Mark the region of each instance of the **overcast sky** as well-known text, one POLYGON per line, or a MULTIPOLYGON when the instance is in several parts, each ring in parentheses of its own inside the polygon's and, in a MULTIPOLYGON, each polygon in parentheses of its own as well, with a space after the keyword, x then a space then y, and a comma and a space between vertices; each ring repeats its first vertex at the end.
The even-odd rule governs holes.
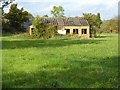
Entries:
MULTIPOLYGON (((14 3, 17 3, 19 8, 24 7, 24 9, 28 11, 35 16, 36 15, 42 16, 48 14, 46 15, 52 16, 50 12, 54 5, 55 6, 62 6, 64 8, 65 12, 64 11, 66 17, 67 16, 82 16, 82 13, 95 13, 95 14, 99 12, 101 13, 102 20, 103 19, 109 19, 113 18, 113 17, 118 15, 118 4, 119 0, 24 0, 24 2, 20 0, 15 0, 14 3)), ((5 11, 7 12, 8 10, 6 7, 5 11)))

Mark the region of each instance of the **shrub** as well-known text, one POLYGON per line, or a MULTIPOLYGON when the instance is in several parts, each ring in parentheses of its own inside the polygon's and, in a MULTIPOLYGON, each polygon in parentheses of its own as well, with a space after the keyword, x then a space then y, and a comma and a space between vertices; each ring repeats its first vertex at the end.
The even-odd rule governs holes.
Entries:
POLYGON ((56 26, 46 26, 46 29, 44 35, 45 33, 44 37, 45 36, 48 38, 54 37, 57 33, 56 28, 56 26))
POLYGON ((7 23, 3 23, 2 25, 2 29, 4 33, 8 33, 9 32, 10 33, 14 33, 18 32, 16 28, 12 27, 7 23))
POLYGON ((39 18, 38 15, 33 21, 34 31, 33 29, 32 37, 36 38, 40 38, 47 39, 55 36, 57 32, 56 30, 56 26, 49 26, 42 23, 43 18, 39 18))

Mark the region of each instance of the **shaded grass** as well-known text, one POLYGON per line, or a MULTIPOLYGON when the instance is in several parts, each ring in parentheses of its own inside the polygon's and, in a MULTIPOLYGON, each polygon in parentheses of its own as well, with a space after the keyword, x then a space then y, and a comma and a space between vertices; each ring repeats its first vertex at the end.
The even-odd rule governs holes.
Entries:
POLYGON ((89 40, 85 39, 81 40, 73 40, 69 39, 67 40, 61 39, 57 39, 59 40, 19 40, 9 41, 5 40, 1 43, 3 43, 3 45, 2 49, 12 49, 23 48, 21 49, 26 48, 34 48, 32 47, 41 48, 54 47, 54 48, 66 46, 74 45, 78 45, 85 44, 83 45, 88 44, 98 44, 103 41, 105 40, 89 40))
POLYGON ((118 75, 118 56, 117 58, 118 48, 117 35, 112 35, 111 37, 109 36, 104 38, 88 39, 82 39, 76 38, 78 39, 67 38, 43 40, 35 40, 31 39, 27 40, 16 38, 18 39, 7 36, 6 38, 3 38, 3 45, 2 49, 3 55, 3 87, 6 88, 10 87, 29 88, 51 87, 78 88, 99 88, 104 87, 106 88, 117 87, 118 83, 117 79, 118 75))

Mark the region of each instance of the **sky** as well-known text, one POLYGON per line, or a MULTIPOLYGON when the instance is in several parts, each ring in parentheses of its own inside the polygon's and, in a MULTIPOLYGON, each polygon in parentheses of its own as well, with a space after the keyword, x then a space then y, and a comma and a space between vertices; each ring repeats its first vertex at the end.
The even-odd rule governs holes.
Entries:
MULTIPOLYGON (((81 17, 83 13, 93 13, 95 14, 99 12, 100 14, 101 12, 101 17, 103 20, 110 19, 118 15, 118 4, 119 0, 24 0, 24 2, 21 0, 16 0, 13 2, 18 4, 18 8, 21 8, 22 7, 29 12, 34 16, 38 15, 41 16, 46 15, 46 14, 51 17, 52 16, 50 12, 52 10, 53 6, 61 6, 63 7, 65 11, 64 12, 65 16, 72 17, 76 16, 80 16, 81 17)), ((5 10, 5 12, 8 12, 9 11, 9 7, 6 7, 5 10)))

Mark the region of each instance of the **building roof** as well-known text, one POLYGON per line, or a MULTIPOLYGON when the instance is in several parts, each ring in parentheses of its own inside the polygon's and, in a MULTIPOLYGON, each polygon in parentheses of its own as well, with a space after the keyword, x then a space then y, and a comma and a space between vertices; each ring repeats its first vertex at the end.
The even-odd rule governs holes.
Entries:
POLYGON ((54 18, 47 18, 47 17, 43 19, 43 23, 44 23, 48 25, 62 26, 89 26, 89 24, 87 20, 83 18, 75 17, 68 17, 54 18))

